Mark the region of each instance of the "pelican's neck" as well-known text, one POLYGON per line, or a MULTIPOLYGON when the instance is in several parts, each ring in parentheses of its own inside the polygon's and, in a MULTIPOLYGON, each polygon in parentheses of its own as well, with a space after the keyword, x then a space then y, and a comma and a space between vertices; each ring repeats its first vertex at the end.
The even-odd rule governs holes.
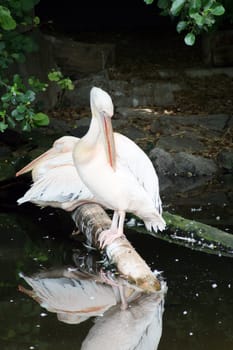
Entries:
POLYGON ((92 117, 91 121, 87 134, 83 137, 83 141, 84 139, 86 143, 88 143, 89 146, 94 146, 97 142, 100 136, 101 132, 97 117, 93 116, 92 117))
POLYGON ((90 161, 95 155, 95 148, 99 138, 100 134, 100 129, 98 121, 96 117, 92 115, 92 117, 88 132, 77 142, 73 150, 73 157, 74 163, 79 172, 82 170, 81 165, 82 165, 90 161))

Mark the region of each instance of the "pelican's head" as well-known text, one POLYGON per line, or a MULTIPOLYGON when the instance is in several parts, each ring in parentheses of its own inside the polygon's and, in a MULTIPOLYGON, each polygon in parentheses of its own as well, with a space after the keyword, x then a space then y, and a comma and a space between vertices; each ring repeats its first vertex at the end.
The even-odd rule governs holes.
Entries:
POLYGON ((115 169, 116 156, 115 155, 115 149, 114 136, 112 128, 111 119, 113 115, 114 109, 113 105, 112 100, 108 93, 101 89, 102 88, 92 87, 90 94, 90 101, 93 118, 97 118, 105 146, 106 154, 108 161, 112 168, 115 169))
POLYGON ((32 171, 37 168, 37 167, 50 159, 53 159, 60 154, 69 152, 73 152, 72 151, 75 145, 79 139, 77 137, 69 136, 63 136, 55 141, 53 144, 52 148, 51 148, 39 156, 24 167, 16 173, 16 176, 19 176, 30 171, 32 171))
POLYGON ((94 113, 95 117, 99 114, 103 117, 110 117, 110 119, 113 115, 114 109, 113 105, 112 100, 109 94, 100 88, 94 87, 91 90, 90 94, 90 98, 91 108, 94 113))
POLYGON ((77 137, 71 136, 63 136, 56 140, 53 144, 54 153, 61 153, 72 152, 73 149, 75 144, 76 144, 79 139, 77 137))

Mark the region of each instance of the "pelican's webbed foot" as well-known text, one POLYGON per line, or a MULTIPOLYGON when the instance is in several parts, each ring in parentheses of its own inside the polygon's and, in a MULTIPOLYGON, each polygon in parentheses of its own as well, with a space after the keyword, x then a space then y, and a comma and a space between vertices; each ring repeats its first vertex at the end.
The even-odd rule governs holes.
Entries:
POLYGON ((108 245, 114 242, 117 238, 124 237, 124 234, 118 230, 115 230, 109 229, 101 232, 98 239, 99 241, 100 248, 103 249, 108 245))

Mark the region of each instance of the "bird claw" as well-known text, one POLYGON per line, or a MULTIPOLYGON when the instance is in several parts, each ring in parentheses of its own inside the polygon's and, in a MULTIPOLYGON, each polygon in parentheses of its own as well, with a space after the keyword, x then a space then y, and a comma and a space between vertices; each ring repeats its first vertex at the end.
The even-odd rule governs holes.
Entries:
POLYGON ((114 280, 106 273, 102 270, 101 269, 100 274, 101 278, 103 282, 109 285, 114 288, 114 287, 118 288, 121 302, 120 308, 122 309, 120 310, 126 310, 128 307, 128 305, 125 294, 124 286, 122 285, 118 282, 114 280))
POLYGON ((101 232, 99 236, 99 244, 101 249, 103 249, 108 245, 114 242, 116 239, 121 237, 125 235, 124 234, 119 232, 109 229, 101 232))

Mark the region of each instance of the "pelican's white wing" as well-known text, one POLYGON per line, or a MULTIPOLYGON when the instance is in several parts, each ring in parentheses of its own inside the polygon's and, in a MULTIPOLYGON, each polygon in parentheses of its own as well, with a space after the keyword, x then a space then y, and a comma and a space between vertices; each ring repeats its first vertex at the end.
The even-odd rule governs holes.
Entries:
POLYGON ((123 135, 118 133, 114 133, 116 148, 117 163, 121 167, 123 167, 125 171, 128 171, 134 175, 138 182, 145 190, 149 195, 159 213, 162 213, 161 199, 159 193, 159 184, 157 175, 152 163, 149 158, 140 147, 135 144, 132 140, 123 135))
POLYGON ((48 172, 55 168, 57 168, 68 165, 73 166, 73 163, 72 152, 68 152, 64 153, 57 153, 59 154, 52 156, 54 157, 48 157, 48 159, 44 159, 37 164, 32 170, 32 178, 34 182, 35 182, 43 177, 46 177, 48 172))
POLYGON ((39 179, 33 183, 30 189, 26 192, 24 196, 17 200, 18 204, 21 204, 25 202, 31 202, 37 204, 41 206, 46 206, 50 205, 55 207, 59 207, 66 210, 73 210, 77 203, 81 201, 89 201, 93 199, 93 195, 83 183, 80 178, 74 166, 68 164, 52 168, 46 172, 44 176, 39 177, 39 179))

